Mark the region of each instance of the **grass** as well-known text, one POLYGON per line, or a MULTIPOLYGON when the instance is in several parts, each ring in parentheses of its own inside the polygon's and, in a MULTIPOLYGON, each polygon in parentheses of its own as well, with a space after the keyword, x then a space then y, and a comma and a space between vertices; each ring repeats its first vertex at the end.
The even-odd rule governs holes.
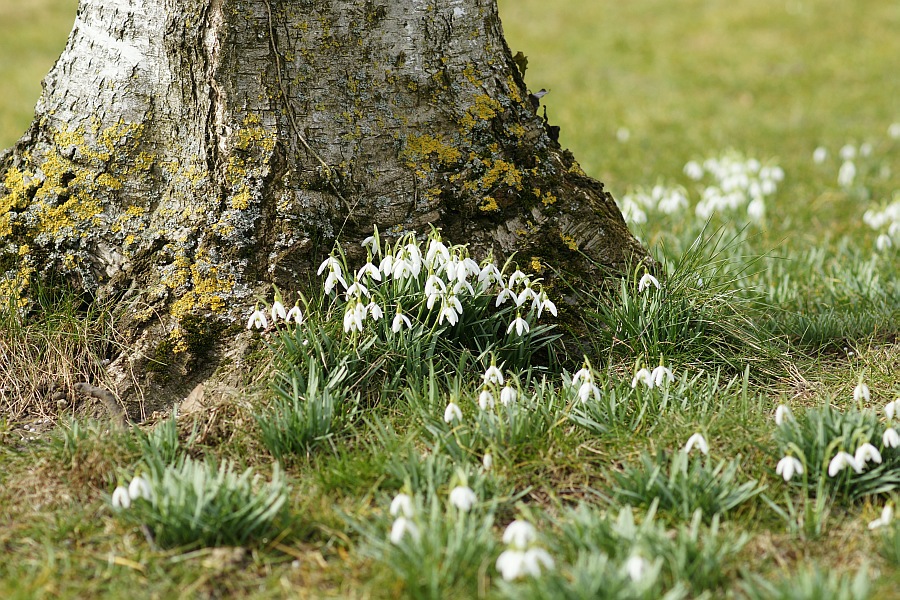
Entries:
MULTIPOLYGON (((554 318, 529 316, 528 344, 507 330, 518 311, 465 292, 460 324, 439 323, 414 285, 371 286, 386 315, 354 334, 345 332, 344 305, 312 290, 283 291, 304 308, 304 326, 275 326, 258 335, 266 365, 262 386, 237 397, 205 398, 203 410, 173 414, 127 430, 85 418, 71 389, 76 381, 101 377, 104 360, 116 353, 115 312, 48 286, 29 312, 0 309, 0 597, 190 596, 382 598, 386 597, 845 598, 891 597, 900 583, 898 522, 871 531, 868 527, 898 495, 900 449, 883 447, 884 405, 900 396, 900 242, 881 252, 863 214, 884 207, 900 187, 900 141, 887 134, 890 123, 899 122, 897 78, 886 78, 900 54, 900 6, 888 0, 867 3, 697 0, 670 6, 656 2, 546 4, 533 0, 500 2, 510 46, 529 55, 529 86, 548 89, 548 114, 587 171, 605 181, 620 202, 635 201, 632 225, 666 270, 658 285, 641 286, 641 266, 610 290, 576 289, 592 306, 578 326, 579 343, 558 339, 554 318), (754 173, 752 159, 785 172, 764 202, 765 215, 748 212, 749 197, 698 218, 693 209, 717 182, 712 173, 693 179, 684 164, 713 157, 754 173), (504 528, 515 519, 531 522, 554 565, 538 576, 505 582, 496 568, 504 528), (883 462, 829 476, 829 460, 841 449, 852 453, 866 441, 879 448, 883 462), (147 478, 153 500, 138 498, 127 512, 112 507, 111 496, 138 475, 147 478), (871 143, 870 155, 853 159, 859 174, 851 185, 838 184, 841 146, 871 143), (412 497, 411 531, 392 542, 391 500, 400 493, 412 497), (786 483, 774 467, 785 454, 801 459, 805 471, 786 483), (709 456, 684 456, 680 449, 695 432, 709 441, 709 456), (663 365, 675 380, 651 387, 634 376, 663 365), (468 512, 452 505, 449 492, 465 485, 478 499, 468 512), (776 427, 773 414, 780 403, 790 406, 794 418, 776 427), (414 326, 392 331, 397 303, 414 326), (870 388, 869 400, 853 399, 860 381, 870 388), (820 145, 829 155, 819 164, 811 156, 820 145), (496 365, 504 381, 483 374, 496 365), (665 206, 676 192, 684 204, 665 206)), ((72 2, 0 0, 0 53, 5 95, 0 95, 0 146, 12 143, 26 129, 40 80, 62 47, 75 10, 72 2)))

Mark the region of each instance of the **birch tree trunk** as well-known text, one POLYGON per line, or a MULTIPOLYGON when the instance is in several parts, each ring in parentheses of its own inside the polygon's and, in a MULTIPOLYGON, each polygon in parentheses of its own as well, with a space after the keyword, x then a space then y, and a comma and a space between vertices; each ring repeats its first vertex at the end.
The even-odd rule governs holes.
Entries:
POLYGON ((498 259, 517 251, 521 263, 558 266, 586 279, 645 256, 602 184, 585 176, 570 153, 561 149, 537 111, 505 43, 495 0, 82 0, 66 49, 46 79, 32 125, 14 147, 0 155, 0 296, 26 300, 28 283, 51 272, 94 297, 114 299, 126 316, 122 327, 134 347, 112 363, 115 392, 127 399, 146 392, 148 401, 172 402, 223 363, 225 346, 210 343, 230 324, 242 323, 256 293, 272 284, 295 289, 339 237, 350 252, 376 226, 386 235, 441 228, 446 240, 469 243, 477 256, 492 251, 498 259), (156 358, 168 364, 167 378, 145 377, 156 358))

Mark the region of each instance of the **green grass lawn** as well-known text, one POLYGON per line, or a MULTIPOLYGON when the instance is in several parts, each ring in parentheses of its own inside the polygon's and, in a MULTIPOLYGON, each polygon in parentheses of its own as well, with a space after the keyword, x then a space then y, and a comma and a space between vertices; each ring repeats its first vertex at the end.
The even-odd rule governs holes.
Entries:
MULTIPOLYGON (((50 382, 95 372, 101 348, 115 343, 115 311, 97 307, 87 314, 48 290, 31 318, 0 312, 0 550, 0 598, 84 597, 597 598, 895 598, 900 584, 900 521, 886 518, 900 490, 900 448, 894 447, 900 401, 900 84, 894 74, 900 50, 900 5, 894 2, 700 0, 675 3, 502 1, 501 8, 510 47, 528 54, 530 88, 548 88, 548 114, 587 171, 608 184, 636 232, 665 266, 667 277, 655 283, 640 268, 609 291, 531 287, 537 296, 516 310, 510 301, 496 308, 497 287, 465 293, 460 323, 425 306, 424 279, 368 283, 384 317, 355 324, 343 301, 318 289, 284 291, 287 307, 302 307, 304 324, 269 323, 256 337, 261 370, 244 390, 205 397, 202 406, 121 431, 104 421, 73 420, 71 403, 56 400, 50 382), (578 293, 591 311, 564 316, 579 334, 566 336, 540 292, 565 312, 563 293, 578 293)), ((0 95, 0 145, 10 144, 24 131, 43 75, 63 46, 74 3, 34 1, 28 9, 0 0, 2 76, 32 88, 0 95)))

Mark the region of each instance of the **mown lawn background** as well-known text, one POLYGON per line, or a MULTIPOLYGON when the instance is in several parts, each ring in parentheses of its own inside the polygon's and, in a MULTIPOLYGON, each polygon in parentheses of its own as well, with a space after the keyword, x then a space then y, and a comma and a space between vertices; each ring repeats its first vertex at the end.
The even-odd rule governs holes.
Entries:
MULTIPOLYGON (((822 416, 826 406, 870 424, 847 435, 850 453, 869 434, 887 425, 882 406, 900 397, 900 238, 889 248, 875 249, 878 233, 862 220, 866 211, 884 208, 900 191, 900 121, 900 4, 890 0, 716 0, 546 3, 535 0, 500 0, 509 47, 528 56, 527 82, 533 91, 546 87, 548 116, 586 171, 603 182, 619 201, 658 188, 683 191, 691 205, 669 214, 646 207, 647 221, 632 226, 670 273, 660 292, 637 293, 638 271, 609 295, 594 290, 596 311, 584 316, 581 343, 556 347, 558 362, 535 357, 536 369, 550 364, 541 402, 533 405, 521 389, 519 430, 512 431, 513 412, 478 412, 484 362, 450 345, 421 364, 435 368, 412 375, 401 345, 361 358, 408 375, 404 383, 352 365, 357 350, 341 333, 341 313, 313 290, 302 290, 306 295, 307 328, 260 335, 260 374, 239 393, 209 400, 202 412, 119 431, 104 421, 73 420, 73 404, 40 403, 40 410, 21 410, 22 400, 3 399, 9 415, 0 417, 0 594, 2 598, 71 597, 562 597, 657 597, 665 591, 690 597, 829 598, 899 597, 900 527, 867 528, 897 498, 898 464, 886 448, 879 476, 889 491, 865 494, 854 478, 809 475, 809 486, 775 475, 789 433, 774 426, 775 406, 787 404, 800 424, 822 416), (283 472, 288 490, 273 529, 236 528, 221 514, 216 526, 199 533, 183 523, 169 530, 187 536, 163 538, 158 514, 113 509, 110 496, 137 473, 173 477, 175 467, 196 476, 194 463, 260 474, 254 490, 283 472), (714 215, 707 224, 692 212, 704 185, 686 176, 684 165, 733 152, 785 172, 759 221, 742 210, 714 215), (709 439, 711 457, 691 462, 699 479, 723 460, 733 479, 712 479, 727 492, 753 481, 747 496, 718 516, 669 505, 643 478, 657 466, 666 471, 695 431, 709 439), (322 392, 335 393, 338 418, 326 425, 277 419, 297 408, 288 385, 280 392, 266 385, 286 373, 310 374, 300 340, 329 344, 331 359, 349 359, 351 376, 322 392), (505 583, 495 567, 505 526, 515 518, 531 520, 556 565, 539 578, 505 583), (588 354, 603 398, 624 397, 647 411, 585 412, 566 381, 581 367, 588 354), (408 492, 431 545, 390 544, 391 499, 408 492), (629 386, 638 367, 671 366, 677 380, 667 392, 629 386), (467 424, 482 419, 469 447, 440 419, 449 400, 459 402, 467 424), (627 561, 636 555, 658 563, 656 586, 641 590, 628 582, 627 561), (466 484, 480 499, 469 521, 445 506, 450 488, 466 484), (859 173, 851 185, 838 184, 841 148, 852 144, 859 173), (295 444, 264 432, 275 421, 285 430, 330 432, 295 444), (628 514, 644 529, 627 539, 628 514), (869 400, 853 398, 861 382, 870 388, 869 400), (685 318, 701 337, 683 337, 685 318), (812 153, 821 146, 828 156, 817 164, 812 153), (492 452, 494 465, 484 469, 483 452, 492 452)), ((114 338, 115 311, 97 306, 88 314, 50 294, 27 319, 0 312, 0 387, 82 374, 96 365, 91 353, 114 338)), ((77 4, 69 0, 0 1, 0 147, 9 147, 26 129, 45 74, 64 46, 77 4)), ((678 484, 690 500, 714 508, 719 500, 695 479, 678 484)))

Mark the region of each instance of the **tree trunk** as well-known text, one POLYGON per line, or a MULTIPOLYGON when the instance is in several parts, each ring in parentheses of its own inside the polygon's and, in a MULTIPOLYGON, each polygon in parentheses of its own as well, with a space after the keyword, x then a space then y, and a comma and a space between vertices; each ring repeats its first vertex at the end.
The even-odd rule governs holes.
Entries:
POLYGON ((0 155, 0 296, 24 297, 29 281, 52 272, 94 297, 115 299, 125 314, 124 331, 135 346, 112 363, 115 391, 127 399, 139 390, 167 402, 178 399, 222 361, 222 352, 206 353, 223 324, 243 323, 256 295, 271 284, 295 289, 339 237, 350 253, 375 225, 386 235, 440 228, 446 240, 469 243, 477 256, 492 251, 497 259, 518 251, 521 263, 560 267, 586 278, 646 256, 601 183, 585 176, 569 152, 562 151, 529 94, 504 40, 495 0, 82 0, 66 49, 46 79, 33 124, 15 147, 0 155), (165 382, 145 379, 157 357, 183 373, 165 382))

